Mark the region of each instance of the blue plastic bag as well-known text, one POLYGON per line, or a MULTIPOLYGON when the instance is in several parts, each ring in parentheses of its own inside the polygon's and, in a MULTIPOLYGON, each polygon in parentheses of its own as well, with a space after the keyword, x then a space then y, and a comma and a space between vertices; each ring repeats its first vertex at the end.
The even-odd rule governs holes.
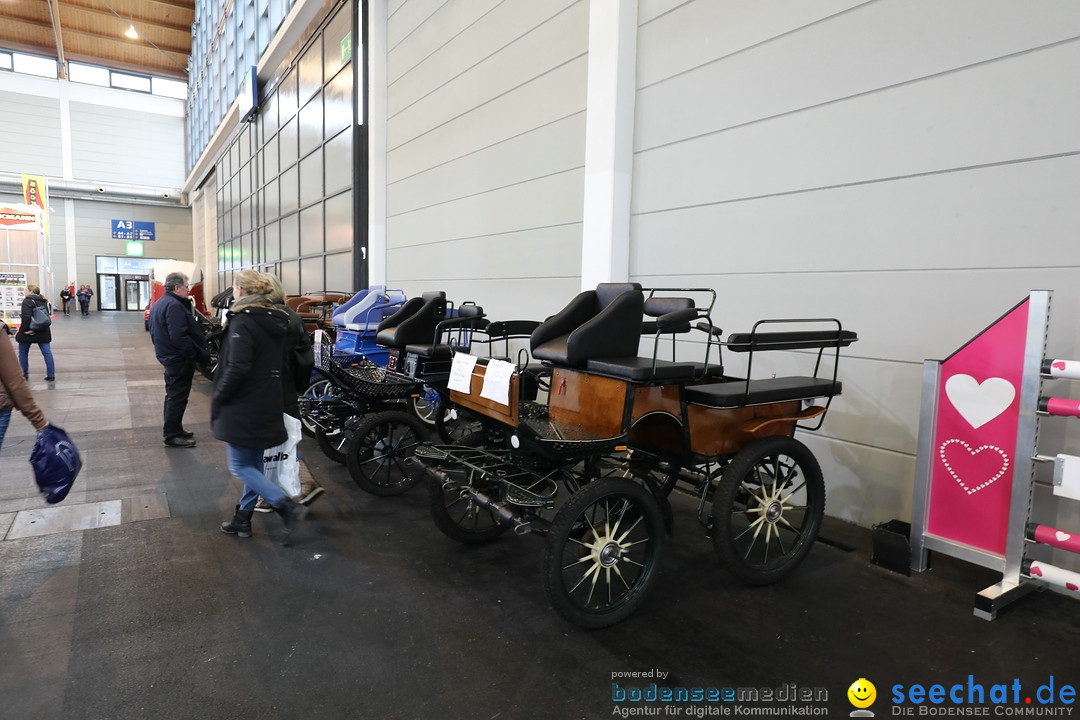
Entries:
POLYGON ((29 459, 34 472, 36 482, 47 503, 56 504, 65 499, 82 467, 82 461, 77 449, 67 433, 61 429, 49 423, 38 435, 29 459))

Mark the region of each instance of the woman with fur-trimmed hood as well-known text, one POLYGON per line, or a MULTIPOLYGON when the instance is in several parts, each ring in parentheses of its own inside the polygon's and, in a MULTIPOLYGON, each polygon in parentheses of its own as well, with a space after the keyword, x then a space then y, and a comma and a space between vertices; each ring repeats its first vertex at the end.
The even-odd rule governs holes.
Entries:
POLYGON ((285 367, 285 341, 289 320, 288 315, 274 307, 268 297, 274 288, 259 271, 245 270, 237 274, 233 289, 235 301, 231 308, 219 360, 211 406, 211 426, 214 437, 228 444, 227 456, 230 471, 244 483, 244 491, 232 520, 221 525, 222 532, 250 538, 252 513, 259 496, 265 498, 283 519, 285 532, 282 545, 306 514, 307 508, 296 503, 263 474, 264 451, 285 441, 288 436, 283 421, 282 377, 285 367))

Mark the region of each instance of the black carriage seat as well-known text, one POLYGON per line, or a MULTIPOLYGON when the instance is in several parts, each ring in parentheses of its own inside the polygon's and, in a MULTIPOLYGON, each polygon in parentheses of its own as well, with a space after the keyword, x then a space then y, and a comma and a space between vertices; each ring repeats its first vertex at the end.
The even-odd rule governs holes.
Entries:
POLYGON ((464 303, 458 309, 456 317, 447 318, 437 322, 423 342, 408 343, 405 347, 406 352, 426 358, 440 360, 452 358, 455 351, 461 350, 467 352, 469 348, 469 330, 483 329, 489 323, 484 317, 483 308, 472 303, 464 303))
POLYGON ((638 382, 678 382, 693 380, 701 370, 700 363, 686 362, 676 362, 648 357, 625 357, 621 358, 600 358, 588 360, 585 369, 592 373, 638 382))
MULTIPOLYGON (((729 408, 836 396, 842 393, 842 383, 832 378, 797 376, 789 376, 754 380, 733 379, 726 382, 698 385, 685 388, 685 399, 691 403, 720 408, 729 408)), ((854 331, 827 330, 738 333, 730 335, 726 346, 733 352, 748 352, 778 350, 822 350, 849 346, 859 338, 854 331)))
POLYGON ((400 349, 411 343, 430 343, 434 335, 435 327, 445 316, 447 305, 444 292, 430 292, 419 298, 411 298, 394 314, 380 323, 376 335, 376 342, 381 346, 400 349))
POLYGON ((590 359, 634 357, 638 354, 644 300, 641 285, 637 283, 602 283, 594 290, 582 292, 560 311, 543 322, 532 334, 530 342, 532 357, 562 366, 584 368, 590 359))
MULTIPOLYGON (((694 327, 706 333, 716 330, 707 323, 701 321, 692 327, 691 322, 702 316, 697 312, 694 300, 688 297, 651 296, 646 299, 644 305, 644 316, 657 319, 642 321, 642 335, 654 337, 654 353, 659 349, 659 336, 670 335, 673 343, 675 335, 689 333, 694 327)), ((674 374, 672 370, 660 372, 658 365, 656 374, 652 378, 661 381, 674 381, 706 378, 719 378, 723 376, 723 368, 717 351, 715 359, 710 356, 708 364, 704 361, 679 361, 683 363, 691 363, 694 367, 693 375, 684 378, 674 374)), ((635 375, 625 377, 632 380, 645 380, 651 378, 635 375)), ((672 344, 672 354, 674 354, 674 344, 672 344)))
POLYGON ((684 396, 689 403, 719 408, 731 408, 833 396, 841 394, 843 384, 830 378, 800 377, 795 376, 746 381, 739 380, 690 386, 685 387, 684 396))

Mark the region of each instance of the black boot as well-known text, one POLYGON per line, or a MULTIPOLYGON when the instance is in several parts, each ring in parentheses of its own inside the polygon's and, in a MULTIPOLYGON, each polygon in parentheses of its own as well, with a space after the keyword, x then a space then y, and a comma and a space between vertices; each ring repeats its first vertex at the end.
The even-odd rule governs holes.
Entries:
POLYGON ((229 534, 234 534, 242 538, 247 538, 251 537, 251 519, 254 511, 241 511, 238 504, 236 508, 233 518, 228 522, 221 524, 220 528, 222 532, 229 534))
POLYGON ((288 544, 289 538, 291 533, 306 516, 308 512, 308 508, 295 502, 291 499, 286 497, 282 502, 275 506, 274 511, 281 516, 284 524, 284 529, 282 537, 279 542, 283 546, 288 544))

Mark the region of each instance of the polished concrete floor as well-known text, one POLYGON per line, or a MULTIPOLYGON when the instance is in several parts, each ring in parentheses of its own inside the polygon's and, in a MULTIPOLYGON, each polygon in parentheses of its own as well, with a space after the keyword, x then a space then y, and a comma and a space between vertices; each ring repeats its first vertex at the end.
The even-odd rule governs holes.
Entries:
POLYGON ((209 435, 209 382, 197 378, 185 424, 199 439, 195 449, 164 449, 161 444, 162 376, 139 314, 97 313, 55 320, 56 382, 45 383, 41 357, 31 354, 33 391, 51 420, 71 433, 83 455, 85 468, 64 504, 48 508, 37 494, 27 461, 34 431, 16 412, 0 457, 0 719, 154 718, 605 718, 630 710, 681 717, 777 713, 787 707, 846 717, 854 709, 846 694, 852 682, 866 677, 879 693, 871 709, 879 717, 919 710, 908 691, 912 686, 983 687, 990 714, 1040 706, 1039 686, 1080 685, 1080 603, 1051 592, 1031 594, 989 623, 971 615, 974 593, 999 579, 993 573, 939 557, 930 572, 908 578, 871 564, 871 533, 833 520, 800 571, 779 586, 745 588, 720 569, 688 497, 675 494, 676 537, 668 543, 656 586, 639 612, 616 627, 587 633, 565 623, 549 608, 539 570, 544 545, 540 538, 507 536, 481 547, 464 547, 444 537, 431 522, 423 489, 385 500, 365 494, 308 439, 301 445, 309 468, 326 489, 290 548, 276 546, 277 517, 256 514, 254 538, 245 541, 218 532, 241 490, 225 469, 225 449, 209 435), (660 688, 754 689, 759 699, 738 701, 649 702, 652 677, 623 674, 661 672, 660 688), (996 684, 1010 687, 1007 704, 994 706, 989 695, 996 684), (816 697, 813 702, 785 702, 805 691, 816 697))

